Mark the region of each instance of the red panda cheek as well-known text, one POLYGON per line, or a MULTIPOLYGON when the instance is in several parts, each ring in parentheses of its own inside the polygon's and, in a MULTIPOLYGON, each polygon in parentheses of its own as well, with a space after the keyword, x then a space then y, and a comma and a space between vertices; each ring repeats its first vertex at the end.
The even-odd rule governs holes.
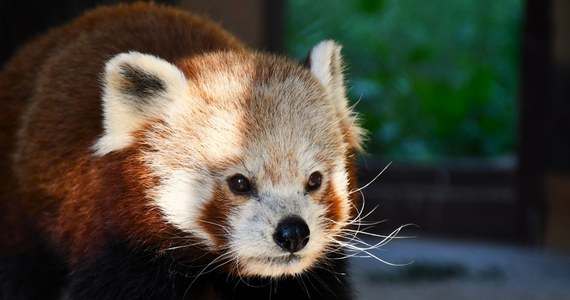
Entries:
POLYGON ((228 238, 229 224, 229 220, 230 214, 238 204, 227 193, 223 188, 217 187, 213 192, 210 200, 206 203, 201 212, 197 221, 197 222, 200 227, 210 238, 214 245, 213 250, 220 250, 224 248, 228 245, 229 237, 228 238))
POLYGON ((327 222, 327 226, 329 229, 334 226, 340 222, 346 222, 346 212, 344 212, 343 207, 345 207, 342 202, 344 201, 341 196, 336 193, 333 184, 328 184, 323 191, 323 196, 321 200, 322 203, 327 209, 325 214, 325 218, 331 221, 327 222))
POLYGON ((349 211, 350 218, 354 218, 358 213, 357 208, 361 207, 360 198, 361 194, 358 192, 353 192, 358 190, 357 174, 357 170, 355 160, 355 156, 352 152, 346 155, 345 162, 346 168, 348 175, 348 194, 350 204, 349 211))

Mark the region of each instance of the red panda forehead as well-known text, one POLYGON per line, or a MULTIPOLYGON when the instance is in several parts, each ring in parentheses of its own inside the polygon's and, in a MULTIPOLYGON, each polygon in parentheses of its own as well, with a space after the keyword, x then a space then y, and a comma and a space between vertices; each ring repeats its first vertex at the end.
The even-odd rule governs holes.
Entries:
POLYGON ((221 52, 200 56, 181 62, 179 66, 185 74, 189 83, 190 102, 182 109, 177 109, 171 118, 160 124, 155 124, 147 142, 161 150, 165 159, 174 163, 198 161, 223 170, 234 162, 262 158, 270 164, 286 162, 290 165, 291 172, 301 170, 309 172, 308 162, 322 162, 343 157, 345 149, 340 123, 334 107, 321 84, 311 76, 309 71, 297 62, 267 55, 229 52, 221 52))
POLYGON ((247 109, 244 113, 244 130, 252 138, 250 143, 251 148, 259 147, 269 153, 301 155, 308 152, 314 152, 327 156, 344 156, 344 143, 338 116, 332 103, 320 86, 296 77, 290 77, 279 81, 267 82, 256 86, 253 97, 249 101, 247 109), (261 145, 251 145, 256 142, 261 145))
POLYGON ((319 171, 326 174, 331 170, 333 165, 341 164, 344 160, 346 149, 339 126, 334 115, 314 108, 300 106, 298 110, 292 109, 289 104, 281 108, 279 103, 270 105, 261 106, 257 109, 249 109, 250 112, 260 112, 248 114, 244 116, 247 121, 241 123, 244 126, 242 144, 243 149, 239 159, 246 171, 262 180, 267 180, 274 184, 306 179, 312 172, 319 171))
POLYGON ((200 114, 199 118, 206 119, 220 113, 233 115, 236 127, 239 132, 247 135, 248 140, 253 136, 282 134, 278 137, 283 141, 294 142, 299 138, 309 138, 313 143, 320 140, 327 144, 340 145, 344 142, 335 140, 341 137, 339 118, 332 101, 322 85, 311 75, 309 70, 297 62, 289 59, 260 53, 218 52, 195 57, 182 63, 182 68, 188 79, 191 97, 195 102, 190 105, 196 106, 193 113, 200 114))
MULTIPOLYGON (((301 91, 310 94, 321 94, 313 97, 318 99, 324 92, 322 85, 311 75, 310 71, 299 62, 287 58, 261 53, 237 52, 228 51, 209 53, 192 57, 178 62, 178 66, 183 72, 188 80, 191 95, 205 100, 210 104, 225 104, 229 102, 243 104, 253 99, 253 94, 257 91, 273 87, 280 87, 284 90, 272 89, 282 95, 297 94, 301 91)), ((299 102, 308 97, 298 97, 299 102)))

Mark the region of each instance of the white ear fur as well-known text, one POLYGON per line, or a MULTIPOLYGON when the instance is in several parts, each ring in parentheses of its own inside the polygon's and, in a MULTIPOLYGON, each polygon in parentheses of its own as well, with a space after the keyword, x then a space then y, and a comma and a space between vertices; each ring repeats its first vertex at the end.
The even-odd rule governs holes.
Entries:
POLYGON ((342 71, 342 62, 340 52, 341 48, 342 47, 335 42, 330 40, 319 42, 311 51, 309 59, 310 65, 310 69, 313 74, 324 86, 335 89, 340 88, 344 90, 344 79, 342 71))
POLYGON ((103 92, 102 99, 104 135, 99 138, 93 146, 96 155, 102 156, 114 151, 122 149, 130 145, 133 140, 132 133, 142 127, 146 121, 166 113, 167 109, 175 102, 187 97, 187 81, 182 71, 170 63, 157 57, 137 52, 129 52, 116 55, 106 63, 103 75, 103 92))
POLYGON ((308 62, 311 73, 323 84, 328 91, 342 120, 344 127, 347 128, 348 141, 353 148, 357 150, 362 150, 362 139, 363 131, 357 124, 356 116, 349 108, 344 84, 343 65, 341 54, 341 46, 335 42, 330 40, 325 40, 314 46, 309 55, 308 62))

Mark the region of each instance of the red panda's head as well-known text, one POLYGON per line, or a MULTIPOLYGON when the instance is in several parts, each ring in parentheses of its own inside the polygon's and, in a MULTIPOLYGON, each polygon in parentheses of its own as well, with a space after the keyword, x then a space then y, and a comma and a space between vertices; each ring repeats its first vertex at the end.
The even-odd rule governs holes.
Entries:
POLYGON ((306 66, 293 61, 265 54, 242 52, 224 52, 204 54, 171 63, 156 57, 135 52, 119 54, 107 62, 104 74, 103 111, 104 135, 93 145, 97 156, 134 148, 140 161, 156 180, 145 182, 145 203, 138 208, 159 213, 162 221, 176 231, 187 235, 187 244, 217 256, 217 263, 242 276, 281 276, 301 273, 322 261, 328 252, 338 247, 334 241, 342 232, 354 212, 352 190, 355 184, 352 174, 354 152, 360 149, 361 131, 347 105, 343 80, 340 47, 333 42, 325 41, 313 48, 306 66))

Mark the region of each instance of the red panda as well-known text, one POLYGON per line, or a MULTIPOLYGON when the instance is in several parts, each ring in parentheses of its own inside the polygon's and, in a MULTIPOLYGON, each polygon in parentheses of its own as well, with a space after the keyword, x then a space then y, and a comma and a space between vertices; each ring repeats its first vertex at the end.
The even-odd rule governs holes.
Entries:
POLYGON ((346 101, 339 44, 327 40, 316 45, 304 62, 250 50, 212 21, 176 9, 142 3, 100 8, 39 37, 21 49, 0 72, 0 208, 2 212, 0 243, 0 299, 205 299, 344 299, 352 297, 343 252, 337 241, 354 216, 357 199, 354 154, 361 149, 362 131, 346 101))

